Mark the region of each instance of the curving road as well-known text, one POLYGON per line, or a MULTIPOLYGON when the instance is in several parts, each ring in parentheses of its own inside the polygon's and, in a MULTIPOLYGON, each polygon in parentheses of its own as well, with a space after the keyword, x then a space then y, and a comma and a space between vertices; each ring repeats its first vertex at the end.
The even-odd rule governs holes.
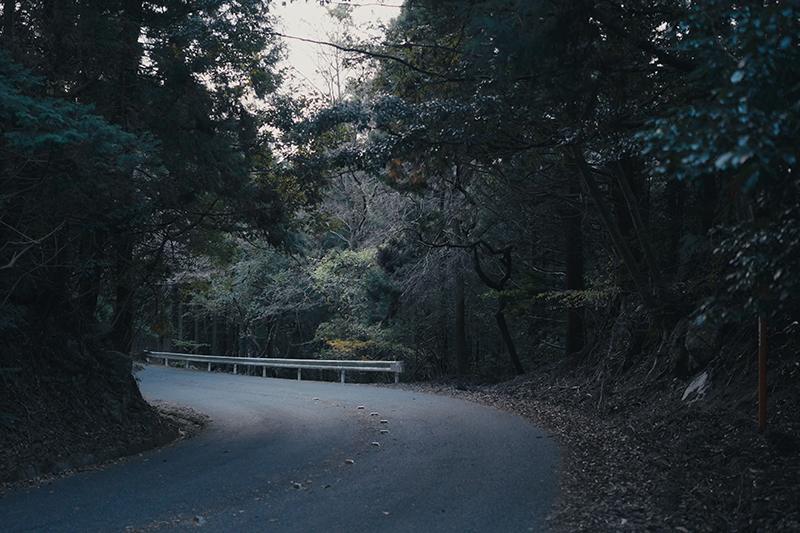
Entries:
POLYGON ((182 402, 208 414, 214 422, 198 438, 126 459, 102 471, 88 472, 0 497, 0 532, 80 532, 195 531, 249 533, 488 532, 545 531, 545 519, 557 494, 558 452, 554 443, 527 421, 502 411, 449 398, 365 386, 213 374, 151 366, 139 373, 144 396, 182 402))

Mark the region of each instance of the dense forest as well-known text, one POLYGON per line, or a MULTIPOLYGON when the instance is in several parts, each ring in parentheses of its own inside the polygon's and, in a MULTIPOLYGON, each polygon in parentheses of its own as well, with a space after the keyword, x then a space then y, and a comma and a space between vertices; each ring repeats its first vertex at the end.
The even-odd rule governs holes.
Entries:
MULTIPOLYGON (((4 0, 0 36, 0 426, 5 444, 41 438, 34 428, 67 420, 72 428, 133 424, 147 414, 131 371, 133 357, 145 349, 267 357, 404 360, 407 381, 457 377, 459 384, 495 383, 567 361, 591 373, 602 393, 626 375, 658 366, 661 379, 686 384, 700 373, 756 375, 759 338, 765 340, 776 383, 797 388, 796 334, 800 317, 800 180, 800 5, 793 1, 565 0, 407 1, 379 40, 358 43, 348 34, 349 4, 330 8, 342 31, 330 36, 329 93, 316 95, 283 90, 282 44, 267 2, 255 0, 4 0)), ((747 400, 748 417, 757 417, 756 403, 747 400)))

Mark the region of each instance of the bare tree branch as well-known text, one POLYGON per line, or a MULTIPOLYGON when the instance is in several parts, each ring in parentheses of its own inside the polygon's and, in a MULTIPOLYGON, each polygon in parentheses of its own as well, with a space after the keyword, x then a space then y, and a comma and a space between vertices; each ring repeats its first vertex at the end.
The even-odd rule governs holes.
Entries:
POLYGON ((0 270, 10 269, 14 267, 18 259, 21 257, 33 248, 62 229, 66 221, 62 221, 59 225, 46 235, 38 239, 31 238, 23 234, 17 229, 2 221, 0 223, 20 235, 26 240, 15 244, 22 244, 26 246, 23 249, 15 252, 10 260, 4 265, 0 265, 0 270))
POLYGON ((361 54, 378 59, 385 59, 399 63, 412 70, 428 76, 452 82, 461 81, 466 81, 467 77, 455 77, 421 68, 414 65, 405 59, 392 55, 355 47, 344 46, 330 42, 286 35, 281 33, 273 32, 272 35, 288 39, 331 47, 342 51, 361 54))

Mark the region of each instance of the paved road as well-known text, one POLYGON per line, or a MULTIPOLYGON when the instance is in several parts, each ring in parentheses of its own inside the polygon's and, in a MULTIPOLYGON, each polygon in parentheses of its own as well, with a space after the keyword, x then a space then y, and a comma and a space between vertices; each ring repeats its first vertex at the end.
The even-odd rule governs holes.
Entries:
POLYGON ((159 531, 354 533, 494 532, 545 531, 545 518, 557 493, 558 449, 541 431, 519 417, 479 405, 443 397, 357 385, 257 378, 171 369, 152 366, 139 373, 144 396, 181 402, 207 413, 214 421, 199 437, 124 460, 102 471, 90 472, 0 497, 0 532, 48 532, 69 533, 159 531))

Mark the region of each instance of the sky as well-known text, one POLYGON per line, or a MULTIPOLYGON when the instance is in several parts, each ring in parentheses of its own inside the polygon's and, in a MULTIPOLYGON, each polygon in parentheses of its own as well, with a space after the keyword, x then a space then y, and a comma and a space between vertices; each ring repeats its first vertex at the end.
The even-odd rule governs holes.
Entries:
MULTIPOLYGON (((326 8, 320 5, 318 0, 272 0, 271 12, 279 17, 277 27, 285 35, 322 41, 327 40, 326 36, 334 27, 334 21, 326 14, 326 8)), ((304 85, 325 92, 325 83, 322 77, 317 73, 320 49, 319 45, 288 39, 286 43, 290 58, 281 66, 287 66, 296 78, 292 86, 304 85)), ((382 0, 378 2, 353 0, 349 2, 330 2, 328 7, 343 3, 354 6, 353 18, 361 36, 370 35, 369 27, 388 22, 398 14, 402 0, 382 0)))

